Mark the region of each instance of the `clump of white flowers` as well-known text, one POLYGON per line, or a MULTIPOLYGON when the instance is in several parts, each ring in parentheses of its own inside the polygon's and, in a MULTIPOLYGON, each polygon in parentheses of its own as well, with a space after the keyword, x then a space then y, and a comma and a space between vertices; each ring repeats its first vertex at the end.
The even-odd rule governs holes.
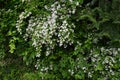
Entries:
POLYGON ((29 15, 33 13, 25 11, 23 12, 19 15, 19 19, 16 24, 17 31, 21 34, 22 34, 22 31, 21 26, 23 26, 23 20, 27 18, 28 16, 29 18, 29 15))
POLYGON ((25 18, 29 17, 30 19, 28 21, 28 26, 26 26, 26 30, 25 34, 23 34, 24 36, 24 38, 26 41, 28 37, 30 37, 33 43, 32 42, 32 46, 34 46, 35 47, 37 52, 36 57, 40 57, 41 55, 42 48, 44 47, 45 51, 44 51, 46 56, 49 56, 51 52, 52 54, 54 47, 55 49, 55 46, 63 47, 66 48, 68 44, 69 45, 70 45, 74 43, 73 36, 74 38, 74 30, 75 26, 74 23, 71 22, 70 19, 71 14, 74 14, 76 9, 76 6, 80 5, 78 1, 74 1, 70 0, 71 1, 60 1, 62 2, 57 1, 55 2, 50 6, 45 5, 44 8, 45 10, 50 12, 50 14, 49 15, 43 14, 38 14, 35 16, 30 16, 32 13, 28 11, 22 12, 19 16, 19 20, 17 22, 16 27, 19 33, 22 34, 22 28, 24 21, 25 18), (69 7, 67 7, 67 2, 70 2, 69 7), (73 5, 75 6, 70 6, 73 5))
MULTIPOLYGON (((117 60, 116 56, 120 53, 119 48, 108 48, 102 47, 98 49, 99 51, 100 52, 96 52, 95 49, 91 50, 91 52, 89 56, 87 56, 91 58, 91 62, 94 63, 93 67, 95 68, 92 68, 96 70, 95 71, 99 70, 102 75, 106 75, 105 78, 106 78, 111 75, 115 75, 115 73, 113 69, 112 69, 114 65, 115 63, 116 65, 117 60)), ((93 75, 92 72, 93 71, 94 74, 94 70, 92 70, 91 71, 91 75, 93 75)))
MULTIPOLYGON (((103 77, 106 78, 110 76, 115 75, 115 71, 116 72, 113 68, 116 64, 117 62, 118 64, 118 59, 120 59, 116 57, 118 56, 120 52, 120 48, 108 48, 102 47, 100 48, 96 47, 98 48, 94 48, 90 50, 89 54, 85 57, 84 56, 84 60, 82 57, 76 59, 77 66, 76 64, 77 71, 81 68, 82 68, 83 72, 88 74, 88 77, 93 77, 93 75, 97 72, 95 71, 100 71, 98 72, 102 75, 107 75, 103 77), (92 67, 85 66, 82 62, 82 61, 90 63, 92 67), (83 65, 83 67, 79 67, 81 66, 79 65, 83 65)), ((78 44, 75 48, 75 51, 79 51, 81 47, 81 43, 78 42, 78 44)), ((83 54, 85 54, 84 52, 83 54)), ((118 71, 119 73, 119 70, 118 71)))

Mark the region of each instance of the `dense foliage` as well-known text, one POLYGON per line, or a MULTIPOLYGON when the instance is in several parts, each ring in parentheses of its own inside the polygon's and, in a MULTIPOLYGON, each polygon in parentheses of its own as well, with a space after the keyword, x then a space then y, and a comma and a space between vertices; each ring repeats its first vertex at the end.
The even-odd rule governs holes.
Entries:
POLYGON ((16 0, 18 1, 12 0, 0 0, 0 45, 1 43, 0 50, 0 79, 3 80, 119 80, 120 70, 120 15, 119 17, 120 9, 120 5, 119 7, 120 1, 118 0, 16 0))

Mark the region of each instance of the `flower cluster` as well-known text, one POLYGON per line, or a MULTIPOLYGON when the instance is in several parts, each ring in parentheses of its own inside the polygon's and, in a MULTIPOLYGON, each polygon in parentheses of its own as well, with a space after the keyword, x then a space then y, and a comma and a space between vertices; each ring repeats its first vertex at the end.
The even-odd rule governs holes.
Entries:
POLYGON ((48 56, 52 53, 54 48, 57 46, 66 48, 67 46, 73 44, 74 42, 73 37, 74 39, 74 30, 75 26, 74 23, 71 22, 70 18, 72 14, 75 14, 76 6, 80 5, 78 1, 74 1, 70 0, 71 1, 57 1, 55 2, 50 6, 45 5, 44 8, 47 11, 51 13, 49 15, 45 14, 38 14, 35 16, 30 16, 32 13, 28 11, 22 12, 19 16, 19 20, 17 22, 16 27, 19 33, 22 34, 22 26, 24 26, 24 18, 25 20, 28 16, 29 18, 27 25, 28 24, 26 28, 25 34, 23 34, 24 39, 26 40, 30 37, 32 41, 32 46, 34 46, 35 47, 37 52, 36 57, 40 57, 41 55, 41 51, 45 52, 45 55, 48 56), (69 2, 69 8, 67 2, 69 2), (44 51, 42 50, 44 47, 44 51), (72 6, 73 5, 75 6, 72 6))
POLYGON ((17 30, 21 35, 22 33, 22 29, 21 28, 23 25, 24 18, 25 19, 31 15, 29 14, 33 14, 31 12, 25 11, 26 12, 22 12, 19 16, 19 20, 17 20, 16 26, 17 30))
MULTIPOLYGON (((75 66, 73 71, 75 71, 72 73, 75 73, 80 70, 84 72, 82 73, 87 73, 88 75, 88 77, 92 78, 97 71, 99 71, 99 74, 103 75, 106 80, 109 76, 111 76, 115 75, 115 70, 113 69, 115 65, 119 63, 118 58, 120 61, 119 57, 116 56, 119 56, 120 50, 120 48, 108 48, 102 47, 100 48, 95 48, 94 50, 94 48, 90 50, 89 54, 86 54, 88 55, 83 57, 85 58, 81 57, 83 56, 76 58, 76 66, 75 66), (89 66, 84 63, 90 64, 92 67, 89 66), (104 76, 105 75, 107 76, 104 76)), ((81 49, 79 47, 80 45, 81 48, 81 44, 79 43, 78 43, 79 46, 78 46, 75 47, 75 51, 79 50, 78 51, 81 49)), ((87 53, 83 53, 84 55, 87 53)), ((115 66, 118 67, 120 66, 115 66)), ((118 71, 119 73, 119 68, 118 71)))
POLYGON ((99 48, 97 52, 95 49, 91 50, 91 52, 89 56, 91 60, 91 63, 95 65, 92 66, 95 68, 91 69, 90 73, 92 73, 87 75, 90 75, 92 78, 92 75, 96 72, 94 71, 98 71, 99 69, 100 74, 105 75, 106 75, 105 78, 109 77, 107 76, 115 75, 115 73, 113 67, 117 62, 117 57, 119 54, 118 53, 120 52, 119 48, 109 48, 107 49, 103 47, 100 48, 100 50, 99 48), (94 69, 96 70, 93 70, 94 69))

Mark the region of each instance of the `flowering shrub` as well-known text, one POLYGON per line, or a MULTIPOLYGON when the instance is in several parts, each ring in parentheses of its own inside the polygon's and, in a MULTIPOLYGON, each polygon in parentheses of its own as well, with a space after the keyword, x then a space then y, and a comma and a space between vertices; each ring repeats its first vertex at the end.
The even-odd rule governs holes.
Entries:
POLYGON ((109 80, 107 79, 114 80, 119 80, 120 62, 120 38, 119 17, 118 13, 120 12, 119 7, 115 7, 120 3, 118 0, 111 1, 103 0, 98 1, 96 0, 57 0, 40 0, 42 1, 36 0, 20 0, 17 2, 13 0, 8 2, 8 3, 15 4, 9 8, 9 6, 2 6, 0 12, 0 16, 1 14, 3 19, 0 19, 1 23, 0 34, 0 42, 2 45, 0 51, 0 63, 1 64, 0 74, 2 77, 2 79, 10 79, 17 80, 15 79, 28 80, 59 80, 63 79, 68 80, 109 80), (10 70, 8 75, 5 71, 6 69, 10 70), (18 75, 22 75, 19 78, 18 75))
POLYGON ((51 14, 48 15, 44 14, 40 14, 35 16, 31 16, 32 12, 28 12, 26 11, 21 13, 19 17, 19 20, 17 22, 16 27, 18 31, 22 34, 21 27, 23 24, 24 26, 23 19, 24 19, 28 17, 29 17, 29 15, 30 17, 26 30, 26 33, 24 35, 25 40, 27 40, 28 37, 31 37, 32 39, 32 44, 36 49, 37 53, 38 52, 36 56, 39 57, 40 57, 42 49, 41 51, 42 46, 43 47, 45 47, 45 51, 47 57, 52 51, 55 47, 56 46, 64 46, 66 48, 68 43, 70 45, 74 43, 73 38, 75 36, 73 36, 75 24, 70 21, 70 16, 75 13, 76 8, 75 6, 79 5, 79 3, 78 1, 64 1, 60 3, 60 2, 57 1, 53 3, 50 7, 46 5, 44 7, 45 9, 51 13, 51 14), (71 3, 68 5, 73 7, 67 8, 67 4, 68 2, 71 3), (76 5, 74 6, 71 5, 76 5))

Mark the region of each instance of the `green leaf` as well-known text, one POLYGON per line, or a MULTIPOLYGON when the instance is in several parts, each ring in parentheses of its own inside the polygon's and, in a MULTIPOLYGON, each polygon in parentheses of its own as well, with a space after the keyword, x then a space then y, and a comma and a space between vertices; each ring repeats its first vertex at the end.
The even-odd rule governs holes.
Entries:
POLYGON ((95 71, 102 70, 103 70, 103 68, 101 64, 99 62, 97 66, 95 69, 95 71))
POLYGON ((81 74, 76 74, 75 77, 75 79, 84 79, 84 74, 80 73, 81 74))
POLYGON ((77 74, 75 76, 76 79, 82 79, 82 76, 81 76, 77 74))
POLYGON ((10 43, 9 45, 10 49, 9 51, 10 53, 14 53, 14 51, 16 48, 14 43, 10 43))

